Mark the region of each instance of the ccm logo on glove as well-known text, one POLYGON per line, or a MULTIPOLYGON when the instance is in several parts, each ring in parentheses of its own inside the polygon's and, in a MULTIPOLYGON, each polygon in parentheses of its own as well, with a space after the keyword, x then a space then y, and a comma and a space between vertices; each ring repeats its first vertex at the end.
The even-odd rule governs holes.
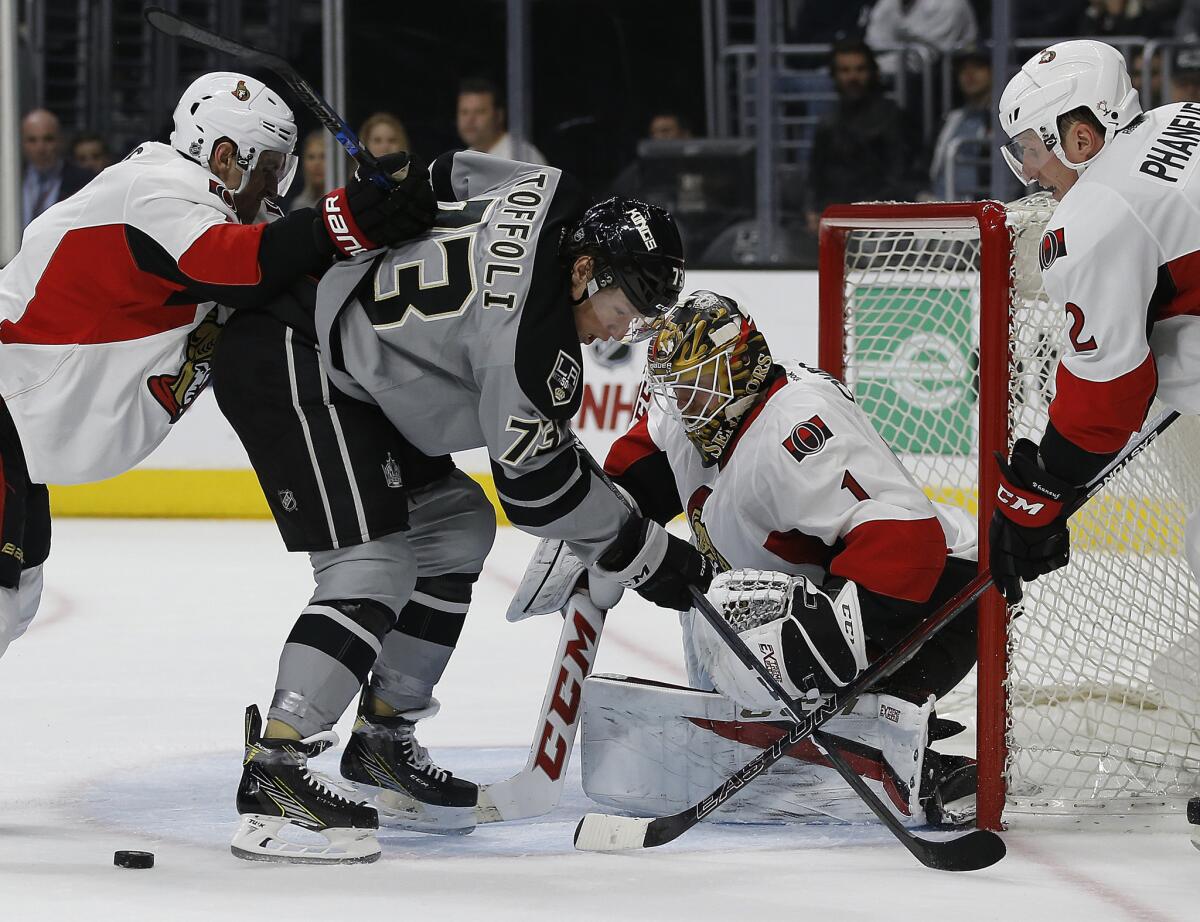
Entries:
POLYGON ((997 490, 997 501, 1008 510, 1007 515, 1017 521, 1017 513, 1022 516, 1021 521, 1032 526, 1046 525, 1057 518, 1062 508, 1062 503, 1051 499, 1045 494, 1027 493, 1002 483, 997 490))

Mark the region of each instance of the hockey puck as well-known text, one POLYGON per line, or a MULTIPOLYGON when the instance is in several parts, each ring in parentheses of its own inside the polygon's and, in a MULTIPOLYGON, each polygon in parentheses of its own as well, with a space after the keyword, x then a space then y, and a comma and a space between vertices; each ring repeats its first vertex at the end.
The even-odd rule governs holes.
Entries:
POLYGON ((154 867, 154 854, 146 851, 124 850, 119 850, 114 853, 114 866, 132 869, 148 869, 154 867))

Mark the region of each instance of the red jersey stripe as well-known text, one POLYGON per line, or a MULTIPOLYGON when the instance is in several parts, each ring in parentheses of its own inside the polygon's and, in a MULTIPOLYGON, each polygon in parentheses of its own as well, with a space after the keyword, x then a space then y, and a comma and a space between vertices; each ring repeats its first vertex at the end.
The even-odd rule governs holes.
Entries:
POLYGON ((0 342, 50 345, 111 343, 133 340, 194 323, 196 305, 164 305, 168 298, 183 287, 138 269, 130 251, 123 223, 71 229, 64 234, 50 258, 23 315, 15 322, 0 322, 0 342), (80 276, 86 276, 86 284, 80 284, 80 276))
POLYGON ((255 285, 261 282, 262 276, 259 260, 261 241, 266 224, 248 225, 225 223, 212 226, 198 237, 178 261, 179 269, 191 278, 201 282, 223 285, 255 285))
POLYGON ((1151 319, 1156 322, 1171 317, 1182 315, 1200 315, 1200 251, 1194 251, 1167 262, 1166 267, 1176 291, 1175 297, 1158 311, 1151 319))
POLYGON ((945 534, 938 518, 914 520, 876 520, 858 524, 844 536, 845 549, 834 558, 829 569, 832 574, 848 579, 874 592, 891 597, 921 603, 928 600, 943 572, 947 555, 945 534))
POLYGON ((624 434, 612 443, 604 463, 604 471, 609 477, 618 478, 622 476, 637 462, 656 453, 660 450, 651 438, 648 428, 648 413, 646 413, 624 434))
POLYGON ((1097 454, 1104 454, 1119 451, 1142 424, 1157 389, 1157 372, 1152 353, 1147 355, 1145 360, 1135 369, 1110 381, 1096 382, 1077 377, 1060 361, 1056 374, 1056 393, 1049 409, 1050 419, 1057 431, 1066 439, 1083 450, 1097 454))

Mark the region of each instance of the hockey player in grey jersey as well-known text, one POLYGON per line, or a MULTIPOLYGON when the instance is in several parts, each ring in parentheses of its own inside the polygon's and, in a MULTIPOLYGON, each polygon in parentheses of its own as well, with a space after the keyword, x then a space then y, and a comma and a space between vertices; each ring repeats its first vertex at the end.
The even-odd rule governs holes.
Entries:
POLYGON ((568 428, 582 398, 581 344, 625 337, 673 305, 683 282, 682 247, 673 220, 659 208, 616 198, 587 209, 575 182, 557 170, 463 151, 438 159, 430 173, 441 211, 431 232, 397 248, 365 255, 327 273, 316 290, 300 287, 265 313, 235 319, 219 343, 213 374, 218 400, 245 444, 289 550, 309 551, 317 588, 285 644, 265 730, 254 707, 248 711, 246 761, 237 801, 243 818, 232 848, 240 857, 298 861, 370 861, 379 855, 376 810, 343 798, 354 794, 307 770, 307 758, 329 744, 331 727, 363 686, 355 731, 342 759, 342 775, 375 791, 374 805, 411 828, 472 827, 477 787, 434 765, 412 735, 416 721, 437 711, 432 691, 449 661, 494 532, 494 513, 479 485, 454 468, 449 452, 487 446, 501 504, 513 524, 534 534, 565 539, 582 559, 662 606, 686 607, 689 584, 708 585, 708 566, 695 550, 629 509, 601 479, 568 428), (293 825, 321 832, 325 842, 314 846, 288 834, 293 825))

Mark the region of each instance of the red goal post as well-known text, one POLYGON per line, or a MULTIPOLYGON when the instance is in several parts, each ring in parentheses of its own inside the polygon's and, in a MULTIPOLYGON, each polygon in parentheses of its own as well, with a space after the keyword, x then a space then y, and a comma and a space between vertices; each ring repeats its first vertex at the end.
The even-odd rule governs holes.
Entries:
MULTIPOLYGON (((980 498, 994 497, 999 476, 992 452, 1008 452, 1007 376, 1009 363, 1008 318, 1014 255, 1006 210, 999 202, 966 203, 868 204, 829 206, 820 222, 819 334, 819 366, 841 379, 847 373, 847 329, 844 323, 848 237, 855 231, 898 231, 917 226, 931 230, 959 231, 979 237, 979 404, 977 484, 980 498)), ((993 589, 979 603, 979 651, 977 730, 980 785, 978 804, 979 826, 998 830, 1004 802, 1005 728, 1008 712, 1003 688, 1006 676, 1007 616, 1003 599, 993 589)), ((987 525, 992 511, 989 499, 978 503, 980 561, 987 560, 987 525)))

